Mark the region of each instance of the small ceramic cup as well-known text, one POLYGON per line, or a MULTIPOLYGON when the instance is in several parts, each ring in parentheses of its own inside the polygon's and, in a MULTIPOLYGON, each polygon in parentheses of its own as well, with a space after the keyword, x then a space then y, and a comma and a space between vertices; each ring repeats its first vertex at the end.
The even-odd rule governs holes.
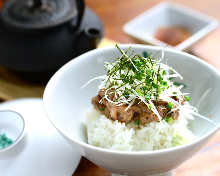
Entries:
MULTIPOLYGON (((5 139, 1 139, 3 140, 7 140, 11 141, 11 144, 7 145, 4 148, 0 149, 0 153, 3 152, 7 151, 12 148, 16 146, 16 144, 20 142, 24 135, 25 131, 25 122, 23 117, 18 113, 14 111, 8 110, 2 110, 4 111, 0 111, 0 133, 1 137, 3 134, 5 139)), ((1 144, 1 140, 0 142, 1 144)))

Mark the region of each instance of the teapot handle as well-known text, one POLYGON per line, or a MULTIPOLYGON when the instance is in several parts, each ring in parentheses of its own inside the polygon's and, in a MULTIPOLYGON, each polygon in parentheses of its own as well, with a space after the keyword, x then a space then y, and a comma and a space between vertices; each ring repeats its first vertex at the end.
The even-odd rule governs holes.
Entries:
POLYGON ((77 11, 78 15, 77 13, 76 26, 74 27, 78 28, 79 27, 82 20, 82 18, 84 14, 85 9, 85 5, 84 0, 75 0, 77 11))

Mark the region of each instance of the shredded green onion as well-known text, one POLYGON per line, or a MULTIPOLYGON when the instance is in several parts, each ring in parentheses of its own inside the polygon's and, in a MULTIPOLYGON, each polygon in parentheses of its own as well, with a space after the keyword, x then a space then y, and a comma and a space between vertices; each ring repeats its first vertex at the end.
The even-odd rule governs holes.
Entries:
POLYGON ((190 101, 190 97, 188 96, 184 96, 184 100, 186 101, 190 101))
POLYGON ((107 71, 107 75, 103 82, 103 86, 106 90, 106 94, 105 98, 112 94, 118 97, 111 102, 117 104, 130 104, 134 99, 138 99, 146 104, 150 104, 148 101, 157 100, 164 91, 173 86, 173 83, 169 79, 171 73, 177 75, 175 71, 171 68, 164 64, 161 64, 159 60, 153 57, 149 54, 142 54, 146 57, 144 57, 131 51, 131 48, 127 50, 123 51, 116 44, 116 47, 121 54, 121 56, 117 57, 113 63, 106 62, 105 67, 107 71))
POLYGON ((165 117, 165 121, 170 124, 173 122, 173 118, 171 117, 167 117, 169 116, 165 117))
POLYGON ((172 102, 168 102, 168 104, 166 106, 167 109, 170 110, 171 110, 173 105, 172 106, 172 102))

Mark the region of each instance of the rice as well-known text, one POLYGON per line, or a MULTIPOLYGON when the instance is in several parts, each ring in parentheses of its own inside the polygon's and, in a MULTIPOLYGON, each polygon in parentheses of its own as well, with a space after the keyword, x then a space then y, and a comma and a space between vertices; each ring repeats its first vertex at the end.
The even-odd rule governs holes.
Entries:
POLYGON ((114 150, 127 151, 147 151, 156 150, 160 149, 173 147, 191 142, 196 138, 192 132, 187 127, 189 120, 192 120, 193 118, 190 114, 182 113, 181 114, 181 110, 179 114, 178 120, 174 120, 172 123, 168 123, 164 120, 157 122, 152 122, 139 127, 132 122, 128 124, 122 123, 117 121, 113 121, 107 118, 101 114, 92 107, 86 114, 86 123, 88 139, 88 143, 95 146, 114 150))

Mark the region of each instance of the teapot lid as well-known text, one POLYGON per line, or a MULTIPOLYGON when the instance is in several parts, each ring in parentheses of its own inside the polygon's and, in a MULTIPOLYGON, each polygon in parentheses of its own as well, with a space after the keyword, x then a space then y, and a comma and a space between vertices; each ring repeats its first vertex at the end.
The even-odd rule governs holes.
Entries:
POLYGON ((76 16, 77 12, 76 5, 74 0, 11 0, 5 2, 2 9, 1 16, 2 20, 6 25, 14 28, 23 30, 28 29, 28 30, 33 29, 43 29, 57 26, 58 25, 62 24, 70 20, 76 16))

